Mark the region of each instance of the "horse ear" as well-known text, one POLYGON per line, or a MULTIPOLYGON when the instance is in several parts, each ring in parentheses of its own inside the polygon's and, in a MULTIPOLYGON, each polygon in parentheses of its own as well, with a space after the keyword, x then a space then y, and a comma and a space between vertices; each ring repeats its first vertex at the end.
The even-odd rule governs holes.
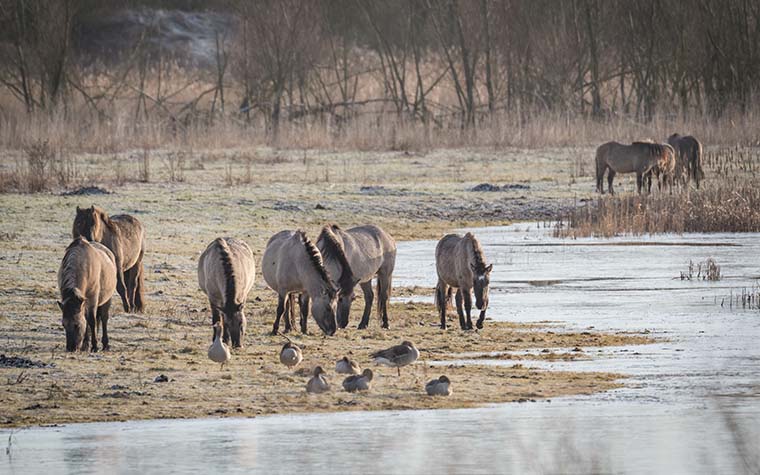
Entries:
POLYGON ((95 211, 95 207, 93 204, 90 208, 90 210, 94 212, 95 211))
POLYGON ((485 271, 486 274, 490 274, 491 270, 492 272, 493 264, 489 264, 486 268, 485 271))
POLYGON ((82 209, 78 206, 76 206, 76 210, 78 214, 81 213, 82 209))
POLYGON ((241 302, 241 303, 236 305, 235 308, 236 312, 238 312, 242 311, 244 303, 245 302, 241 302))
POLYGON ((60 310, 63 311, 63 304, 62 302, 57 300, 56 302, 60 310))

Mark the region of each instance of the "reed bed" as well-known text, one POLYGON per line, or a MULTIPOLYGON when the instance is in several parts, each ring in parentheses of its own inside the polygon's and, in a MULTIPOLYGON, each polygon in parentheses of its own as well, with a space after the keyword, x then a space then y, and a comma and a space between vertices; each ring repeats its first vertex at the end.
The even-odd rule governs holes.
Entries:
POLYGON ((613 196, 605 195, 585 202, 582 206, 572 207, 558 218, 554 233, 557 237, 580 237, 593 236, 606 237, 628 234, 634 235, 662 233, 709 232, 760 232, 760 192, 758 174, 760 163, 760 150, 734 147, 706 153, 703 162, 706 178, 700 189, 695 189, 693 184, 670 194, 665 192, 642 195, 625 194, 613 196))

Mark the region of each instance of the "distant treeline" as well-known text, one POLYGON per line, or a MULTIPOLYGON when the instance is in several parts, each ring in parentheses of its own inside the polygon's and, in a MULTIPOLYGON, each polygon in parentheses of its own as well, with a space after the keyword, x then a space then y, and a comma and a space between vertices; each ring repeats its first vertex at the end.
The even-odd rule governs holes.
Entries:
MULTIPOLYGON (((123 66, 95 80, 90 76, 93 50, 87 36, 102 19, 126 11, 191 11, 196 19, 206 14, 223 15, 231 26, 223 31, 197 31, 213 46, 203 79, 210 87, 201 93, 212 114, 260 114, 273 124, 312 115, 330 114, 345 118, 360 107, 375 105, 415 120, 430 121, 447 115, 468 126, 495 112, 549 111, 603 118, 613 115, 629 115, 645 121, 656 113, 717 116, 753 108, 760 83, 760 3, 756 0, 220 0, 209 1, 139 0, 0 0, 0 86, 30 112, 58 108, 77 98, 104 114, 109 95, 117 90, 137 91, 144 104, 146 95, 158 104, 162 100, 145 92, 146 76, 161 74, 155 67, 157 45, 146 40, 161 36, 149 28, 134 37, 118 57, 123 66)), ((188 99, 194 107, 181 109, 197 111, 201 97, 188 99)), ((187 23, 185 30, 208 28, 187 23)))

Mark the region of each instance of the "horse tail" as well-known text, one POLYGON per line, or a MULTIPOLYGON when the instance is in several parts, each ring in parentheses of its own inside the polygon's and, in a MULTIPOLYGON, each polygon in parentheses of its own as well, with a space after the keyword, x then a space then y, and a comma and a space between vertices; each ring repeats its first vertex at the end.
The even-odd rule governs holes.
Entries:
POLYGON ((690 161, 692 177, 695 181, 698 189, 700 180, 704 179, 704 172, 702 168, 702 155, 703 151, 702 144, 697 141, 695 147, 691 150, 690 157, 690 161))
POLYGON ((605 145, 603 145, 597 148, 595 160, 596 160, 596 172, 597 192, 603 193, 603 180, 604 174, 607 168, 606 157, 606 149, 605 145))

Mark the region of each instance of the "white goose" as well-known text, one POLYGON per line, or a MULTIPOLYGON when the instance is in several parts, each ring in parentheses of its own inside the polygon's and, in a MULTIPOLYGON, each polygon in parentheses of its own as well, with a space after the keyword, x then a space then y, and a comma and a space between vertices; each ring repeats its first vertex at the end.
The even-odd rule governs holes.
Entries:
POLYGON ((222 340, 222 334, 223 334, 221 322, 216 322, 213 326, 215 335, 213 343, 210 346, 208 350, 208 357, 211 361, 222 364, 221 365, 222 370, 224 365, 230 360, 231 356, 230 349, 222 340))

